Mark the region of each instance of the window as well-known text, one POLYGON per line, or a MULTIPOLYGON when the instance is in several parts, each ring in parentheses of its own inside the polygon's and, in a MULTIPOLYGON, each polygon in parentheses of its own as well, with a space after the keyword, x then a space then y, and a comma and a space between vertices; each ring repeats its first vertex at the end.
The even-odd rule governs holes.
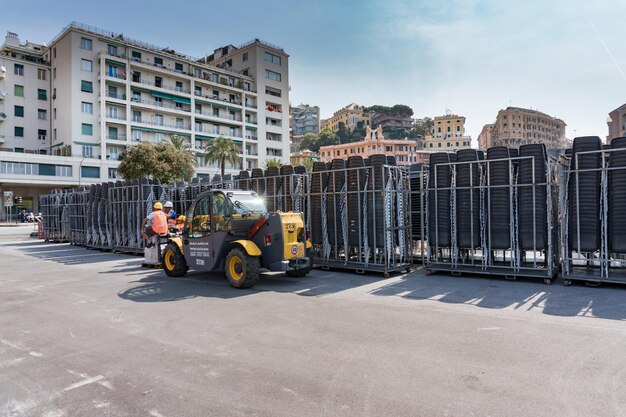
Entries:
POLYGON ((38 69, 38 79, 41 80, 46 80, 46 70, 44 69, 38 69))
POLYGON ((86 50, 92 50, 92 40, 87 38, 81 38, 80 48, 86 50))
POLYGON ((115 86, 110 85, 108 86, 107 87, 107 94, 109 97, 116 98, 122 98, 117 96, 117 87, 115 86))
POLYGON ((195 86, 194 91, 195 95, 198 96, 202 96, 202 87, 200 86, 195 86))
POLYGON ((162 78, 157 76, 155 76, 155 86, 157 87, 161 87, 163 86, 162 82, 162 78))
POLYGON ((132 51, 131 56, 131 60, 135 62, 140 62, 141 60, 141 53, 137 51, 132 51))
POLYGON ((195 130, 198 131, 202 131, 202 123, 197 121, 196 123, 195 121, 195 130))
POLYGON ((176 102, 175 105, 176 109, 183 110, 183 108, 182 103, 178 102, 176 102))
POLYGON ((38 89, 38 99, 41 100, 47 100, 47 91, 44 89, 38 89))
POLYGON ((175 72, 179 73, 183 73, 183 64, 179 63, 175 63, 175 72))
POLYGON ((211 218, 216 220, 213 225, 212 225, 215 231, 224 230, 226 229, 230 221, 231 211, 230 205, 228 201, 223 193, 215 193, 212 197, 212 214, 211 218))
POLYGON ((14 95, 17 97, 24 97, 24 86, 20 85, 14 85, 14 95))
POLYGON ((24 74, 24 66, 21 64, 14 64, 14 74, 17 75, 23 76, 24 74))
POLYGON ((84 71, 88 72, 92 72, 93 68, 93 64, 92 61, 84 59, 81 59, 81 70, 84 71))
POLYGON ((56 58, 57 56, 57 52, 56 48, 57 47, 53 48, 53 58, 56 58))
POLYGON ((281 74, 270 70, 266 70, 266 78, 271 79, 269 80, 279 81, 280 83, 281 79, 281 74))
POLYGON ((132 76, 132 81, 137 83, 141 82, 141 73, 137 71, 133 71, 132 76))
POLYGON ((176 118, 176 128, 180 128, 180 129, 184 128, 184 123, 182 118, 176 118))
POLYGON ((94 167, 82 166, 81 169, 81 177, 90 178, 99 178, 100 176, 100 171, 99 167, 94 167))
POLYGON ((133 130, 132 133, 133 140, 139 142, 137 141, 141 141, 142 137, 141 131, 137 130, 133 130))
POLYGON ((138 111, 134 110, 133 113, 133 121, 136 122, 142 122, 142 116, 141 111, 138 111))
POLYGON ((213 110, 213 116, 219 117, 219 108, 214 107, 213 110))
POLYGON ((119 117, 118 112, 118 108, 114 106, 108 106, 107 111, 107 117, 112 118, 118 119, 119 117))
POLYGON ((155 103, 156 106, 161 107, 163 106, 162 99, 161 97, 154 97, 155 103))
POLYGON ((19 147, 15 147, 17 148, 14 148, 14 152, 17 153, 24 153, 24 148, 19 147))
POLYGON ((265 61, 274 63, 278 65, 281 65, 281 57, 268 52, 265 52, 265 61))
POLYGON ((210 226, 206 227, 207 219, 209 222, 211 218, 209 209, 210 207, 210 194, 198 200, 194 207, 191 228, 191 237, 200 237, 208 235, 210 232, 210 226))
POLYGON ((200 114, 202 113, 202 105, 197 103, 195 105, 195 113, 200 114))
POLYGON ((55 107, 53 110, 53 117, 56 121, 57 115, 57 110, 55 107))
POLYGON ((44 109, 38 109, 38 119, 41 120, 47 120, 47 111, 44 109))
POLYGON ((108 168, 108 178, 111 179, 116 179, 120 178, 120 177, 116 168, 108 168))
POLYGON ((53 94, 52 98, 53 100, 56 99, 56 88, 53 88, 53 94))
POLYGON ((164 67, 163 64, 163 59, 158 57, 155 57, 154 60, 154 66, 162 68, 164 67))
POLYGON ((82 80, 81 83, 81 91, 91 93, 93 92, 93 86, 92 82, 82 80))
POLYGON ((16 106, 18 105, 14 106, 15 117, 24 117, 24 107, 22 106, 16 106))
POLYGON ((93 158, 93 146, 91 145, 82 145, 82 157, 87 158, 93 158))
POLYGON ((81 112, 87 114, 93 114, 93 104, 88 102, 82 102, 81 105, 81 112))
POLYGON ((14 129, 14 136, 17 137, 24 137, 24 128, 22 127, 15 126, 14 129))
POLYGON ((57 67, 53 68, 53 78, 56 79, 57 71, 56 72, 56 68, 57 67))
POLYGON ((107 45, 107 52, 108 54, 113 56, 117 56, 117 47, 114 45, 107 45))
POLYGON ((155 124, 158 125, 163 125, 163 116, 161 115, 155 115, 155 124))
POLYGON ((106 72, 107 76, 116 78, 120 78, 118 76, 118 67, 113 65, 108 65, 107 68, 106 72))
POLYGON ((176 88, 175 86, 176 91, 182 92, 183 90, 183 83, 179 81, 176 81, 176 88))
POLYGON ((116 127, 111 127, 111 125, 108 129, 108 139, 118 140, 118 128, 116 127))
POLYGON ((47 130, 43 129, 38 129, 38 139, 43 140, 45 140, 47 136, 47 130))
POLYGON ((202 73, 201 69, 197 68, 194 68, 194 76, 197 78, 201 78, 201 73, 202 73))
POLYGON ((246 52, 245 53, 244 52, 242 56, 243 62, 249 61, 248 60, 248 53, 246 52))
POLYGON ((83 135, 92 136, 93 134, 93 126, 94 125, 90 124, 83 123, 81 126, 81 132, 83 135))

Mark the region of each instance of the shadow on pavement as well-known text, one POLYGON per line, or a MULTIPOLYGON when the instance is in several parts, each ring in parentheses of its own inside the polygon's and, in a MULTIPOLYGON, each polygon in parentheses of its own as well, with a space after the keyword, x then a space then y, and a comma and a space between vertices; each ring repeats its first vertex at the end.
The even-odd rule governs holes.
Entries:
POLYGON ((549 286, 543 284, 542 280, 515 280, 514 282, 502 279, 477 275, 457 277, 440 274, 427 276, 421 271, 417 271, 400 280, 375 289, 369 292, 377 296, 397 296, 407 299, 422 300, 426 299, 446 303, 471 305, 482 308, 497 309, 509 308, 528 311, 537 310, 545 314, 560 316, 579 316, 621 320, 626 319, 626 292, 624 287, 606 284, 599 288, 590 288, 583 285, 564 287, 560 279, 549 286))

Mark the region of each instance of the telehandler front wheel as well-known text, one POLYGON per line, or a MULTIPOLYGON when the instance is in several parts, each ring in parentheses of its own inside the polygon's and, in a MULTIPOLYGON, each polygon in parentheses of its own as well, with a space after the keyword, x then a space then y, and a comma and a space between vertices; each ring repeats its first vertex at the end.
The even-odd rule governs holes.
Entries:
POLYGON ((243 249, 236 247, 231 250, 226 257, 225 266, 225 272, 229 282, 234 288, 250 288, 258 282, 260 275, 260 262, 258 257, 249 256, 243 249))
POLYGON ((187 274, 188 268, 186 261, 178 246, 173 243, 168 243, 162 255, 162 262, 163 268, 166 274, 171 277, 181 277, 187 274))

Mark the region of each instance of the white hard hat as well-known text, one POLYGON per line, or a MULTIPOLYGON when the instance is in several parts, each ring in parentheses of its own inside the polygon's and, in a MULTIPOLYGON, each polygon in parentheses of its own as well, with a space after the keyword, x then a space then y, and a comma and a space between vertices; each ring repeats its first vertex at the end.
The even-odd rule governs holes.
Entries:
POLYGON ((170 201, 166 201, 163 206, 165 208, 173 208, 173 203, 170 201))

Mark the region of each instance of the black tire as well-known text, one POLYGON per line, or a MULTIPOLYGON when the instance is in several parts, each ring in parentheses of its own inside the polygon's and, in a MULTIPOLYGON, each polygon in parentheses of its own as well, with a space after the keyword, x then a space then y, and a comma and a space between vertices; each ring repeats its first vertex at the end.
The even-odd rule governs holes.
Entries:
POLYGON ((258 257, 249 256, 243 249, 236 247, 231 250, 226 257, 225 266, 225 273, 230 285, 236 288, 250 288, 258 282, 260 275, 260 262, 258 257))
POLYGON ((167 245, 162 255, 163 264, 163 268, 166 274, 170 277, 180 277, 185 276, 188 270, 188 266, 185 259, 178 246, 170 241, 167 245))

